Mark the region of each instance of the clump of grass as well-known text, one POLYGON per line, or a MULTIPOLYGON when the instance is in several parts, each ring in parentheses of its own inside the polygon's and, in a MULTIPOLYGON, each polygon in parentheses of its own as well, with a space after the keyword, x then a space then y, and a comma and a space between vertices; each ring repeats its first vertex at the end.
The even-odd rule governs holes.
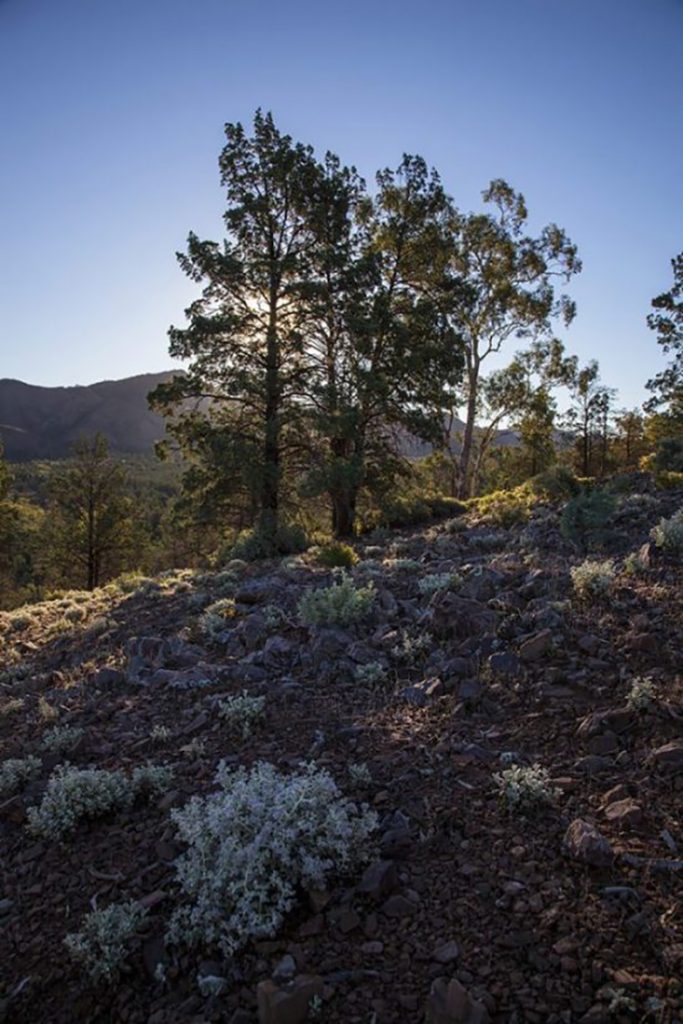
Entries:
POLYGON ((236 605, 234 599, 226 597, 214 602, 207 607, 199 619, 199 626, 203 634, 210 639, 214 639, 227 628, 229 624, 237 615, 236 605))
POLYGON ((350 545, 336 542, 325 545, 320 548, 316 556, 316 560, 319 565, 329 568, 345 568, 350 569, 358 562, 359 558, 357 554, 350 545))
POLYGON ((58 709, 52 706, 42 694, 38 702, 38 713, 41 720, 46 723, 55 722, 59 717, 59 713, 58 709))
POLYGON ((643 711, 651 710, 656 701, 656 697, 655 688, 652 679, 648 677, 638 677, 633 680, 626 702, 627 706, 632 710, 643 711))
POLYGON ((570 569, 570 573, 575 591, 580 598, 587 600, 604 597, 608 594, 616 575, 614 564, 611 560, 597 561, 587 559, 581 564, 570 569))
POLYGON ((0 718, 8 717, 17 713, 22 710, 24 706, 24 702, 23 698, 11 698, 0 705, 0 718))

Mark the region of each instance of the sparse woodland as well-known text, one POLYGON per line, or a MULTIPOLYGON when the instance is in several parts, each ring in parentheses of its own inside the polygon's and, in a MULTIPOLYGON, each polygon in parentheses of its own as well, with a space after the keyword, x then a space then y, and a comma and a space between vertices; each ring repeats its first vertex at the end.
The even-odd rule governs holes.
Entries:
POLYGON ((275 1024, 476 1024, 584 1024, 683 1021, 683 731, 681 556, 683 541, 683 254, 672 260, 673 284, 654 299, 648 322, 667 365, 649 378, 644 409, 623 410, 594 362, 582 367, 557 334, 575 313, 565 289, 581 268, 577 248, 555 224, 531 236, 524 197, 499 179, 485 189, 484 212, 464 215, 420 157, 405 156, 396 171, 382 170, 372 188, 331 153, 320 159, 258 111, 251 132, 229 123, 219 168, 227 205, 222 239, 190 238, 179 262, 199 290, 182 326, 170 330, 171 354, 188 362, 187 371, 155 390, 150 400, 169 420, 171 437, 157 462, 116 456, 105 437, 83 438, 64 462, 0 467, 0 1021, 275 1024))

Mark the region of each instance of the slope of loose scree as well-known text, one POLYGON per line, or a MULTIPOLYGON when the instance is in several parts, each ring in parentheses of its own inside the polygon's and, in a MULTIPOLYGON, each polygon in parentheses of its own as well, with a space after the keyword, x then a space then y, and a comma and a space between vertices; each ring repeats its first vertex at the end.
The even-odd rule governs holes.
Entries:
MULTIPOLYGON (((90 595, 77 593, 1 616, 0 765, 0 1020, 58 1024, 78 1022, 288 1024, 307 1019, 340 1024, 503 1022, 677 1021, 683 1019, 683 819, 683 639, 680 556, 647 543, 651 526, 683 505, 683 492, 622 499, 616 515, 611 577, 593 592, 569 573, 585 559, 560 538, 557 508, 538 504, 529 521, 504 530, 469 519, 357 546, 361 560, 344 576, 316 565, 314 555, 209 574, 181 572, 150 580, 124 579, 90 595), (169 941, 169 924, 184 900, 175 865, 187 850, 177 820, 190 799, 215 793, 218 762, 226 775, 267 762, 281 779, 301 771, 302 761, 324 771, 348 810, 378 824, 359 862, 335 860, 321 889, 297 884, 276 933, 246 940, 236 952, 169 941), (58 836, 30 828, 58 764, 118 773, 110 803, 58 836), (93 979, 64 944, 65 935, 82 932, 88 914, 115 904, 133 905, 134 915, 111 981, 93 979), (364 593, 358 621, 321 625, 320 600, 310 626, 310 589, 349 584, 364 593), (149 764, 173 769, 160 790, 135 772, 149 764)), ((309 818, 306 807, 282 826, 282 835, 309 818)), ((336 818, 337 848, 350 825, 336 818)), ((338 606, 355 607, 352 590, 338 606)))

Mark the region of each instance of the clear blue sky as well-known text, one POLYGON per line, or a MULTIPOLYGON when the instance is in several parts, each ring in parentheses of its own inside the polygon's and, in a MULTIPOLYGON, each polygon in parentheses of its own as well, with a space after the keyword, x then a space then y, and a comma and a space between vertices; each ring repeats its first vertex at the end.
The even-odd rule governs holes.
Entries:
POLYGON ((585 270, 571 287, 580 312, 564 340, 582 359, 599 358, 605 383, 619 388, 622 405, 638 404, 644 397, 643 381, 663 363, 645 321, 651 297, 671 284, 670 258, 683 248, 683 0, 344 0, 0 0, 0 375, 47 385, 90 382, 168 368, 166 330, 196 292, 174 262, 189 230, 219 238, 222 198, 216 169, 224 121, 249 121, 257 105, 272 110, 281 129, 321 150, 332 148, 370 179, 377 167, 397 164, 403 151, 418 152, 439 169, 447 187, 462 209, 475 209, 490 178, 503 177, 525 194, 535 227, 554 219, 577 241, 585 270))

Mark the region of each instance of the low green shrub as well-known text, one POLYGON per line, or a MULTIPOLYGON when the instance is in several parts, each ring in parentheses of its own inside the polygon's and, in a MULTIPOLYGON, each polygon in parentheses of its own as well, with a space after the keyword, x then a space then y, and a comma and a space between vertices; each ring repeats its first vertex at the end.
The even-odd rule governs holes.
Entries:
POLYGON ((204 636, 212 640, 229 627, 231 622, 237 615, 235 600, 227 597, 214 602, 206 607, 199 619, 199 627, 204 636))
POLYGON ((581 564, 570 569, 570 573, 575 591, 580 598, 588 600, 605 596, 609 592, 616 575, 614 564, 611 560, 597 561, 587 559, 581 564))
POLYGON ((507 528, 517 523, 526 522, 529 518, 534 505, 537 499, 529 487, 523 485, 508 491, 500 490, 472 499, 471 505, 480 517, 488 524, 507 528))
POLYGON ((574 473, 567 467, 559 465, 555 465, 538 474, 529 481, 530 489, 539 497, 554 500, 561 500, 571 498, 577 495, 580 490, 580 485, 574 473))
POLYGON ((658 487, 663 490, 672 490, 683 489, 683 472, 670 470, 661 470, 655 474, 655 482, 658 487))
POLYGON ((608 532, 608 526, 616 508, 616 498, 604 490, 597 489, 588 491, 583 491, 567 503, 563 511, 560 524, 560 531, 563 537, 578 546, 587 549, 597 547, 604 543, 608 532))
POLYGON ((257 528, 243 532, 239 535, 232 548, 230 554, 231 559, 239 559, 249 562, 257 560, 301 553, 309 547, 309 542, 304 530, 299 525, 281 523, 274 537, 257 528))
POLYGON ((667 519, 663 517, 660 521, 651 531, 650 535, 656 546, 669 553, 678 553, 683 552, 683 509, 679 509, 674 515, 667 519))
POLYGON ((332 568, 352 568, 359 560, 358 555, 350 545, 339 543, 331 543, 320 548, 316 556, 316 562, 323 567, 332 568))
POLYGON ((331 625, 347 625, 365 618, 369 614, 375 599, 375 591, 372 583, 363 588, 356 588, 350 577, 344 575, 339 582, 333 583, 331 587, 311 589, 302 596, 298 605, 298 612, 302 624, 308 626, 331 625))

